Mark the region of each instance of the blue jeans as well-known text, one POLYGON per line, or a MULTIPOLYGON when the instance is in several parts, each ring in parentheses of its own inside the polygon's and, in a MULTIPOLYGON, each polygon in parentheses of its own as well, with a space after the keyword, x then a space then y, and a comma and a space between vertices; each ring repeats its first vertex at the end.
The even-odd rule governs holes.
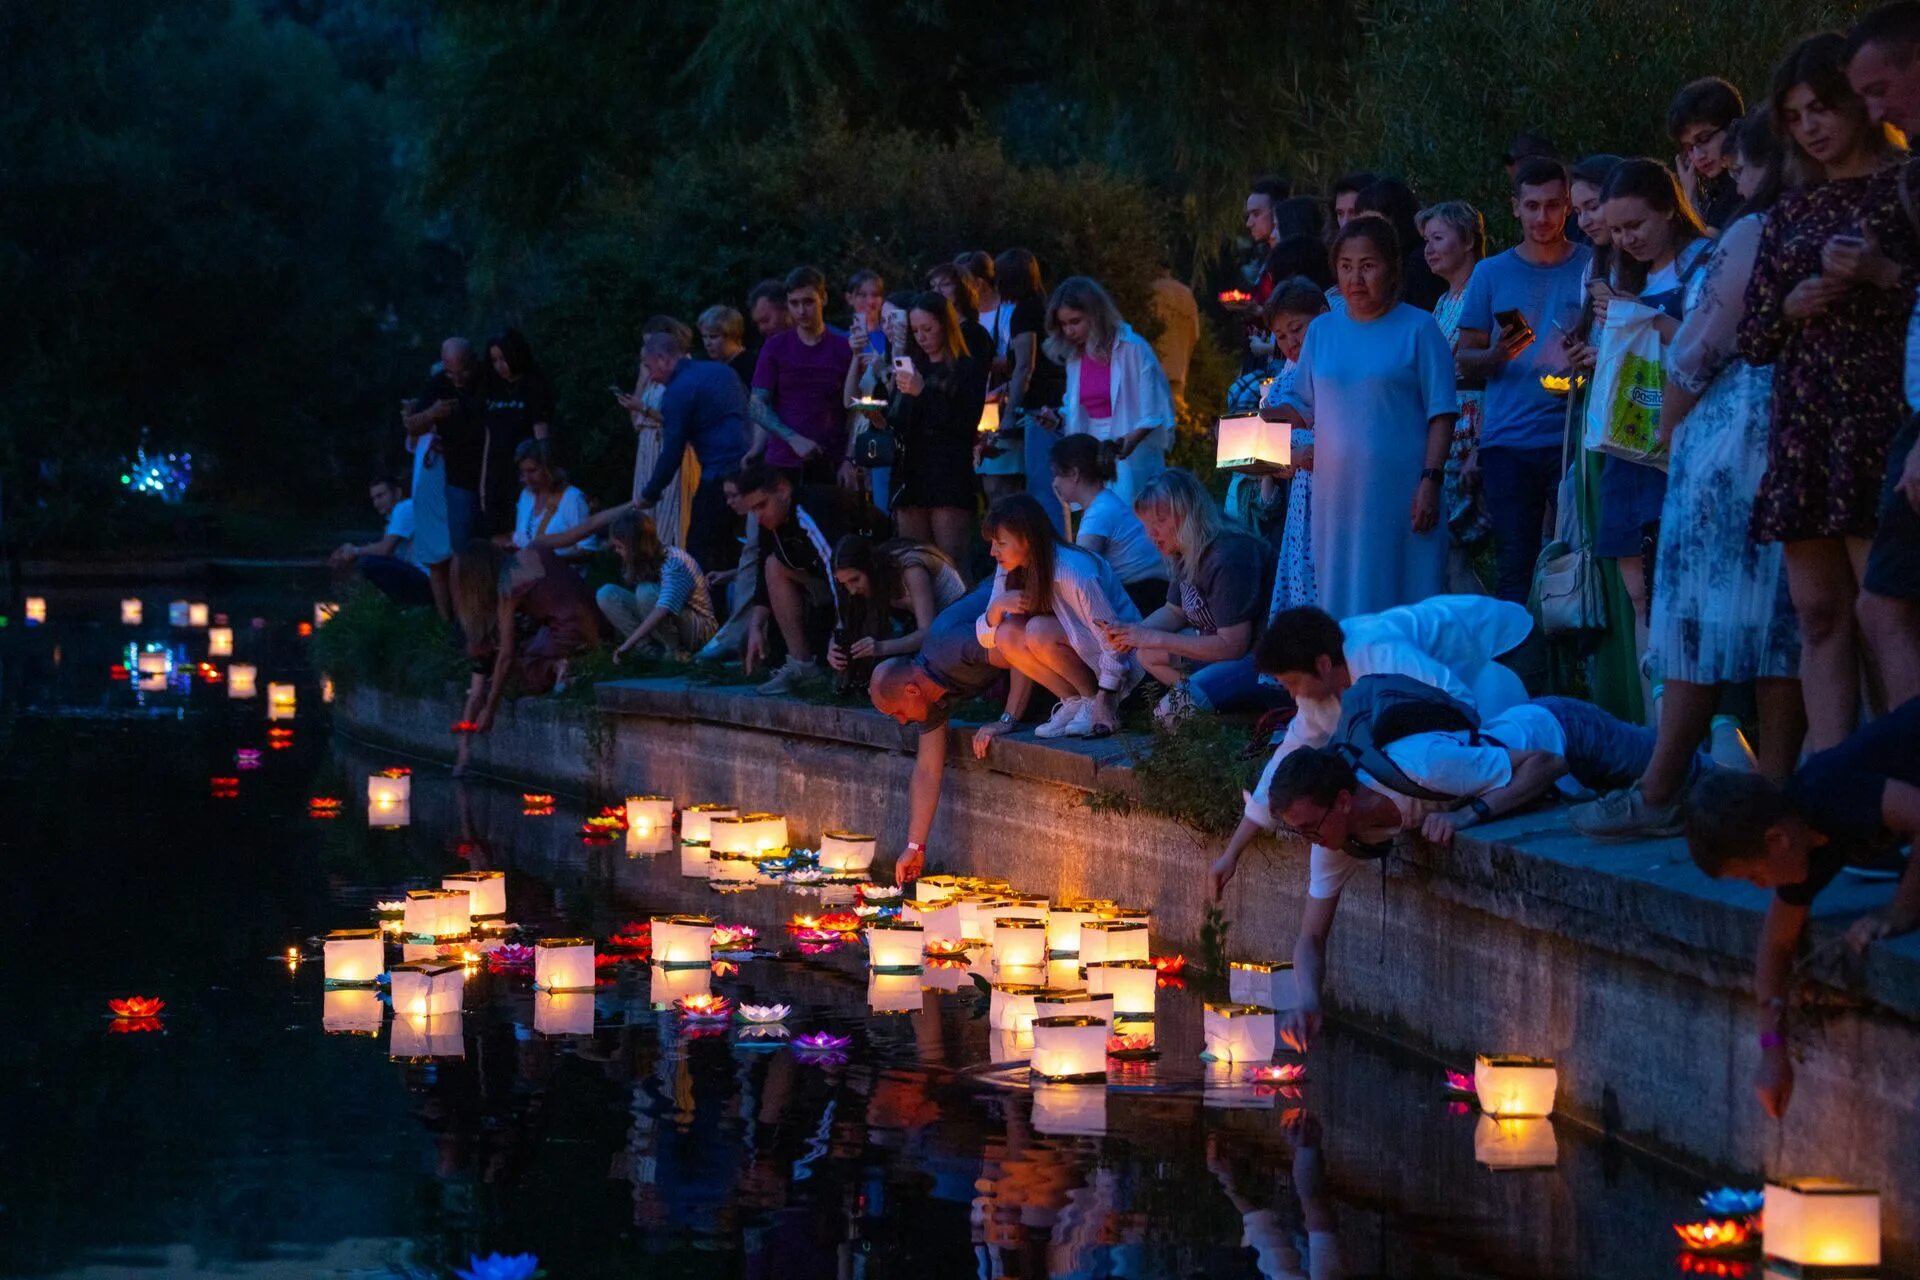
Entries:
POLYGON ((429 575, 413 563, 395 557, 370 555, 358 558, 358 569, 364 579, 396 603, 406 607, 433 605, 429 575))
POLYGON ((1287 696, 1282 689, 1261 682, 1256 670, 1254 656, 1250 653, 1240 658, 1208 664, 1188 677, 1186 685, 1196 707, 1225 713, 1246 710, 1264 711, 1286 704, 1287 696))
MULTIPOLYGON (((1564 756, 1571 776, 1584 787, 1602 793, 1629 787, 1641 777, 1652 757, 1656 739, 1655 730, 1626 723, 1589 702, 1565 697, 1542 697, 1532 704, 1549 712, 1559 724, 1567 740, 1564 756)), ((1696 752, 1687 779, 1688 786, 1712 765, 1708 757, 1696 752)))
POLYGON ((463 551, 467 542, 478 534, 479 496, 476 490, 459 488, 449 485, 445 490, 449 548, 455 556, 463 551))
POLYGON ((1494 593, 1497 598, 1525 605, 1530 595, 1534 570, 1543 545, 1542 532, 1548 510, 1553 504, 1561 476, 1562 449, 1558 446, 1532 447, 1482 446, 1479 450, 1482 489, 1495 541, 1497 576, 1494 593))

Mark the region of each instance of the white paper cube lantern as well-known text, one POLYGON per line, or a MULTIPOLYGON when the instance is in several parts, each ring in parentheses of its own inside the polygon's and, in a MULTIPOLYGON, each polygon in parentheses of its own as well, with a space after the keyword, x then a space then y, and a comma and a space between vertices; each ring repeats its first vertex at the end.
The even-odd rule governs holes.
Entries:
POLYGON ((629 857, 654 856, 670 852, 674 846, 674 834, 670 825, 664 829, 642 830, 630 826, 624 834, 624 849, 629 857))
POLYGON ((503 916, 506 912, 506 874, 501 871, 473 871, 447 874, 442 879, 442 889, 450 891, 464 891, 468 894, 470 916, 475 918, 503 916))
POLYGON ((786 820, 782 815, 767 813, 749 813, 731 817, 716 817, 709 820, 709 842, 713 853, 731 852, 760 856, 771 856, 790 847, 786 820))
POLYGON ((666 965, 655 963, 650 966, 649 1003, 656 1008, 670 1007, 685 997, 710 994, 712 974, 710 964, 694 964, 666 965))
POLYGON ((440 889, 436 890, 411 890, 407 892, 402 931, 411 936, 456 937, 471 932, 470 898, 464 890, 440 889))
POLYGON ((231 699, 253 699, 256 695, 257 670, 253 665, 234 663, 228 667, 228 694, 231 699))
POLYGON ((1086 966, 1088 992, 1112 996, 1120 1013, 1153 1016, 1157 1009, 1158 971, 1150 960, 1097 961, 1086 966))
POLYGON ((410 801, 411 773, 401 771, 389 771, 370 775, 367 783, 368 807, 376 809, 410 801), (391 776, 397 772, 399 776, 391 776))
POLYGON ((586 1036, 593 1034, 595 1010, 594 996, 589 992, 573 992, 536 990, 533 995, 535 1033, 544 1036, 586 1036))
POLYGON ((209 606, 204 602, 190 602, 188 610, 188 626, 196 628, 204 628, 208 626, 210 621, 209 606))
POLYGON ((1004 966, 994 965, 990 961, 983 965, 974 965, 975 971, 988 980, 989 984, 1000 984, 1020 986, 1046 986, 1046 965, 1022 966, 1004 966))
POLYGON ((185 627, 189 625, 189 602, 182 600, 169 601, 168 610, 169 625, 176 627, 185 627))
POLYGON ((402 801, 395 805, 370 809, 368 815, 368 824, 371 829, 393 829, 404 828, 410 825, 410 802, 402 801))
POLYGON ((379 929, 341 930, 330 932, 324 940, 324 980, 329 983, 350 984, 374 984, 386 968, 384 938, 379 929))
POLYGON ((680 837, 683 844, 707 845, 710 840, 710 824, 714 819, 736 817, 738 811, 732 806, 708 803, 690 806, 682 811, 680 837))
POLYGON ((120 606, 120 612, 121 620, 124 625, 137 626, 143 622, 143 602, 137 597, 122 598, 120 606))
POLYGON ((1136 921, 1103 919, 1088 922, 1081 925, 1080 960, 1083 967, 1100 962, 1122 960, 1149 960, 1149 931, 1147 925, 1136 921))
POLYGON ((1114 904, 1106 900, 1077 900, 1054 905, 1047 911, 1049 951, 1066 955, 1078 955, 1080 944, 1080 928, 1083 923, 1099 919, 1103 911, 1113 908, 1114 904))
POLYGON ((1474 1137, 1475 1160, 1492 1169, 1505 1171, 1550 1168, 1557 1164, 1557 1140, 1551 1121, 1545 1118, 1498 1118, 1483 1113, 1476 1122, 1474 1137))
POLYGON ((1217 1005, 1209 1003, 1204 1005, 1203 1026, 1206 1053, 1217 1060, 1238 1063, 1266 1063, 1272 1060, 1276 1042, 1276 1018, 1273 1010, 1253 1005, 1217 1005))
POLYGON ((1045 984, 1061 990, 1072 990, 1087 989, 1089 985, 1076 957, 1050 958, 1045 970, 1045 984))
POLYGON ((822 833, 819 854, 819 866, 824 870, 836 872, 865 872, 870 868, 875 858, 877 842, 875 836, 841 831, 822 833))
POLYGON ((147 649, 137 655, 135 664, 137 673, 144 676, 158 675, 165 676, 172 671, 172 656, 168 651, 157 649, 147 649))
POLYGON ((1065 1017, 1093 1017, 1103 1019, 1111 1025, 1115 1018, 1114 998, 1110 995, 1097 995, 1087 991, 1057 991, 1049 989, 1033 997, 1035 1019, 1065 1017))
POLYGON ((1766 1183, 1764 1194, 1764 1251, 1767 1256, 1803 1266, 1877 1266, 1881 1261, 1881 1196, 1874 1190, 1827 1178, 1798 1178, 1766 1183))
POLYGON ((1046 932, 1047 927, 1045 919, 1004 916, 994 920, 992 939, 995 966, 1044 968, 1047 960, 1046 932))
POLYGON ((871 967, 877 970, 918 970, 923 966, 925 933, 916 921, 903 920, 895 922, 874 922, 865 929, 871 967))
POLYGON ((1291 465, 1291 427, 1285 422, 1266 422, 1256 413, 1226 416, 1218 419, 1216 468, 1223 470, 1258 470, 1291 465))
POLYGON ((990 922, 982 917, 984 913, 998 907, 1010 905, 1010 900, 1003 895, 973 892, 960 894, 955 900, 958 907, 961 938, 984 942, 990 941, 990 922))
POLYGON ((709 964, 711 960, 711 940, 714 922, 711 917, 689 914, 654 915, 651 919, 652 959, 657 964, 709 964))
POLYGON ((919 974, 903 972, 883 972, 876 969, 870 974, 867 995, 870 1012, 877 1014, 919 1013, 925 1004, 919 974))
POLYGON ((323 990, 322 1029, 329 1034, 349 1034, 366 1035, 377 1034, 384 1019, 385 1007, 377 991, 369 987, 340 987, 323 990))
POLYGON ((1036 1016, 1035 1007, 1036 996, 1051 993, 1049 988, 1035 983, 996 982, 992 985, 989 1002, 989 1029, 1028 1030, 1036 1016))
POLYGON ((1032 1027, 1034 1042, 1030 1066, 1032 1074, 1045 1080, 1058 1081, 1104 1079, 1106 1074, 1106 1050, 1109 1028, 1107 1020, 1091 1017, 1035 1018, 1032 1027))
POLYGON ((1032 1088, 1032 1126, 1039 1133, 1052 1136, 1101 1136, 1107 1131, 1107 1089, 1093 1085, 1041 1083, 1032 1088))
POLYGON ((1298 1004, 1292 962, 1267 963, 1235 961, 1229 963, 1229 998, 1231 1002, 1259 1005, 1277 1010, 1293 1009, 1298 1004))
POLYGON ((45 598, 36 596, 28 596, 23 600, 24 619, 27 624, 32 625, 44 624, 47 617, 47 608, 45 598))
POLYGON ((208 629, 208 657, 230 657, 233 652, 233 630, 229 627, 213 627, 208 629))
POLYGON ((460 963, 439 959, 401 963, 390 970, 390 993, 396 1016, 428 1017, 460 1013, 462 1006, 465 970, 460 963))
POLYGON ((315 630, 327 624, 340 609, 340 605, 336 602, 316 602, 313 607, 312 624, 315 630))
POLYGON ((267 717, 270 721, 287 720, 295 718, 297 711, 297 694, 295 686, 289 683, 269 683, 268 688, 268 702, 267 717))
POLYGON ((389 1057, 402 1062, 464 1057, 463 1016, 457 1011, 449 1014, 429 1016, 396 1014, 392 1024, 389 1057))
POLYGON ((957 897, 961 891, 957 876, 941 875, 923 876, 914 882, 914 902, 922 904, 935 904, 957 897))
POLYGON ((989 1061, 996 1064, 1024 1063, 1030 1060, 1033 1048, 1033 1035, 1030 1025, 1027 1029, 1019 1030, 1008 1028, 989 1030, 989 1061))
POLYGON ((1219 1110, 1276 1110, 1278 1098, 1277 1091, 1252 1079, 1246 1067, 1229 1061, 1211 1061, 1203 1064, 1203 1108, 1219 1110))
POLYGON ((1483 1113, 1497 1117, 1543 1117, 1552 1114, 1557 1084, 1557 1072, 1553 1060, 1519 1055, 1478 1055, 1474 1076, 1476 1093, 1483 1113))
POLYGON ((591 938, 566 937, 538 939, 535 943, 534 983, 537 989, 558 992, 591 992, 595 981, 594 944, 591 938))
POLYGON ((673 803, 669 797, 653 795, 627 797, 625 803, 627 830, 630 835, 637 832, 650 839, 662 832, 671 833, 673 818, 673 803))
POLYGON ((924 937, 929 940, 962 941, 959 904, 957 900, 947 899, 932 904, 914 901, 904 903, 900 919, 918 922, 924 931, 924 937))

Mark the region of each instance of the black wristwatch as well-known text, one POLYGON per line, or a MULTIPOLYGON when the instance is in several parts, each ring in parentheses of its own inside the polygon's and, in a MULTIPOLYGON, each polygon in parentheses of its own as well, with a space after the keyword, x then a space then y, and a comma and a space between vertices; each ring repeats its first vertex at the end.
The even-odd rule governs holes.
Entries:
POLYGON ((1484 821, 1490 819, 1491 815, 1490 806, 1482 799, 1477 797, 1469 801, 1468 809, 1475 814, 1478 819, 1484 821))
POLYGON ((1428 467, 1421 470, 1418 477, 1422 481, 1431 480, 1438 482, 1444 482, 1444 471, 1439 468, 1428 467))

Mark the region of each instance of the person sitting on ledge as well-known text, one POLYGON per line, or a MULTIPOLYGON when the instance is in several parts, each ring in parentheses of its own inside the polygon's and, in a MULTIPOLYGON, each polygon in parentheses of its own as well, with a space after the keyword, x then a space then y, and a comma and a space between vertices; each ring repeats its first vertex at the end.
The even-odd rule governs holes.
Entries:
POLYGON ((1289 754, 1304 747, 1325 746, 1339 721, 1341 695, 1359 678, 1374 674, 1407 675, 1474 707, 1484 719, 1527 700, 1520 678, 1495 660, 1524 641, 1533 626, 1530 614, 1521 606, 1482 596, 1438 596, 1416 604, 1337 621, 1318 607, 1300 606, 1275 614, 1255 651, 1258 673, 1278 680, 1295 700, 1297 711, 1253 792, 1247 796, 1243 819, 1209 873, 1209 895, 1217 902, 1255 837, 1276 827, 1265 796, 1274 771, 1289 754))
MULTIPOLYGON (((1811 756, 1783 786, 1757 775, 1718 771, 1698 781, 1689 795, 1685 836, 1693 860, 1709 877, 1741 879, 1774 892, 1762 928, 1754 981, 1761 1054, 1755 1089, 1769 1116, 1784 1115, 1795 1083, 1786 1043, 1786 1001, 1795 958, 1815 898, 1848 865, 1878 868, 1897 861, 1896 846, 1920 836, 1920 697, 1861 727, 1835 746, 1811 756)), ((1856 920, 1846 933, 1849 944, 1860 952, 1872 941, 1920 928, 1920 859, 1909 856, 1891 903, 1856 920)))
POLYGON ((837 588, 830 572, 833 545, 850 532, 882 537, 886 521, 865 496, 831 485, 807 485, 796 491, 789 474, 761 463, 741 473, 736 481, 746 512, 759 520, 761 580, 748 616, 744 664, 749 674, 769 652, 768 620, 775 621, 786 651, 785 661, 758 690, 768 696, 790 693, 803 679, 823 673, 815 655, 826 647, 836 620, 837 588))
POLYGON ((398 479, 380 476, 370 484, 369 495, 376 514, 385 521, 382 537, 368 544, 345 543, 332 553, 329 563, 335 571, 354 565, 368 582, 402 607, 432 604, 433 598, 427 568, 416 561, 411 552, 415 531, 414 503, 406 497, 398 479))
POLYGON ((952 560, 932 544, 901 538, 879 544, 861 534, 848 534, 834 547, 833 572, 839 591, 840 625, 828 647, 828 665, 851 681, 849 687, 863 685, 875 659, 917 653, 938 613, 967 595, 967 588, 952 560), (849 642, 844 651, 839 643, 843 634, 849 642))
MULTIPOLYGON (((1621 721, 1589 702, 1551 696, 1509 708, 1473 729, 1460 728, 1414 733, 1363 748, 1362 735, 1350 731, 1356 717, 1383 711, 1390 697, 1404 701, 1422 686, 1402 676, 1373 676, 1354 683, 1343 699, 1345 714, 1327 747, 1296 750, 1279 762, 1269 785, 1267 803, 1284 830, 1311 842, 1309 885, 1293 956, 1300 1000, 1281 1025, 1286 1042, 1303 1053, 1319 1028, 1327 941, 1344 886, 1366 864, 1384 857, 1401 831, 1418 831, 1439 846, 1452 846, 1455 831, 1519 809, 1545 795, 1563 775, 1595 791, 1637 776, 1653 755, 1655 731, 1621 721)), ((1470 717, 1465 705, 1436 689, 1421 710, 1470 717)), ((1700 777, 1713 767, 1707 757, 1696 754, 1692 772, 1700 777)))
POLYGON ((612 522, 606 537, 621 561, 620 582, 601 585, 594 599, 603 617, 623 640, 612 654, 615 663, 637 648, 643 655, 683 658, 697 651, 715 636, 718 624, 706 579, 694 557, 682 548, 663 546, 652 518, 635 510, 627 512, 612 522))

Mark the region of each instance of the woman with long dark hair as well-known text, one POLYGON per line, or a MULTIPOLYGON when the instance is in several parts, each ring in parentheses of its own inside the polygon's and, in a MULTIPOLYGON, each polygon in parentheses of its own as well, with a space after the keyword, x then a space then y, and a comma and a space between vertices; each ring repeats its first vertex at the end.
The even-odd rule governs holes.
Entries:
POLYGON ((1134 511, 1111 490, 1114 473, 1110 450, 1088 435, 1070 435, 1057 442, 1051 451, 1052 491, 1064 505, 1080 508, 1074 523, 1074 544, 1106 559, 1113 567, 1128 595, 1144 615, 1167 600, 1167 566, 1134 511))
POLYGON ((844 671, 852 664, 917 653, 938 614, 965 596, 968 587, 957 568, 936 546, 904 538, 879 542, 858 533, 844 535, 833 549, 832 570, 838 589, 841 622, 827 651, 828 664, 836 671, 844 671))
POLYGON ((957 566, 965 561, 975 500, 971 458, 985 395, 986 365, 967 352, 953 305, 938 292, 917 294, 908 312, 910 363, 897 366, 887 422, 897 437, 902 456, 894 467, 893 515, 899 532, 909 539, 934 542, 957 566))
POLYGON ((483 505, 487 513, 486 527, 494 533, 508 530, 515 499, 515 478, 512 462, 520 445, 529 439, 548 440, 553 426, 555 397, 549 381, 541 369, 525 336, 515 329, 507 327, 489 342, 486 353, 490 374, 485 395, 487 442, 482 481, 483 505))
POLYGON ((718 631, 718 622, 706 578, 699 565, 685 549, 663 545, 650 515, 627 511, 610 524, 606 538, 620 559, 620 582, 603 584, 594 598, 599 611, 622 640, 613 655, 616 662, 636 648, 648 654, 682 657, 698 652, 718 631))

